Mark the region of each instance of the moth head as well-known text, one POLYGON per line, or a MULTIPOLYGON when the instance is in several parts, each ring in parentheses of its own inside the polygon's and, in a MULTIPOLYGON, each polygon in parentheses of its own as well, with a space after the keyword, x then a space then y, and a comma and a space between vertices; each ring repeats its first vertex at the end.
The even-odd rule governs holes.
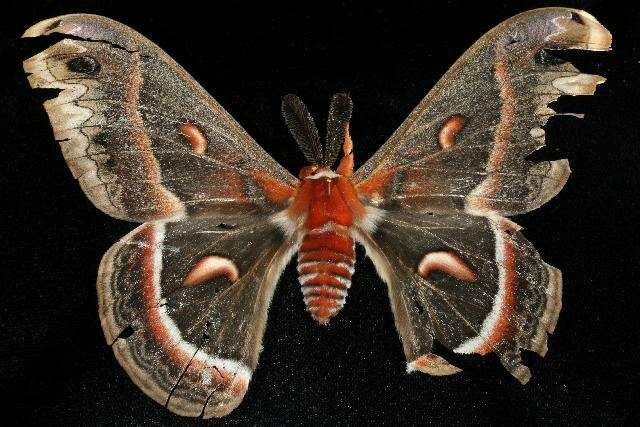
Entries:
POLYGON ((345 156, 351 153, 352 146, 349 136, 348 127, 352 111, 352 102, 350 96, 344 93, 338 93, 333 96, 329 110, 326 135, 324 143, 320 139, 318 131, 312 116, 300 98, 292 94, 284 96, 282 100, 282 113, 285 121, 293 137, 310 165, 300 171, 300 178, 311 176, 320 172, 329 172, 337 160, 342 146, 345 156))
POLYGON ((301 179, 305 179, 314 174, 318 171, 319 167, 315 165, 310 165, 302 168, 299 173, 299 178, 301 179))

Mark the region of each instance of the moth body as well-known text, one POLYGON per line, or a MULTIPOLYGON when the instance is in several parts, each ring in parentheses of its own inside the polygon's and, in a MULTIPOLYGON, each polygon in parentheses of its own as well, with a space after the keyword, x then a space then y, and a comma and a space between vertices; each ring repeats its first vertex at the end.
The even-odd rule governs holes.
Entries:
POLYGON ((300 183, 286 214, 289 223, 301 225, 303 237, 298 252, 298 274, 307 310, 318 323, 325 324, 344 306, 355 264, 355 242, 351 228, 365 219, 365 208, 351 179, 353 171, 353 145, 349 132, 349 121, 352 109, 351 98, 346 94, 337 94, 331 99, 325 144, 321 143, 315 124, 310 114, 300 99, 294 95, 288 95, 283 98, 282 109, 285 120, 294 138, 307 159, 312 164, 302 168, 299 174, 300 183), (331 167, 337 160, 340 150, 343 155, 334 172, 331 167))
POLYGON ((364 214, 364 209, 349 178, 338 174, 330 169, 311 166, 302 169, 300 175, 302 182, 289 211, 289 215, 296 217, 303 216, 305 233, 298 254, 298 266, 299 280, 307 309, 313 318, 321 324, 327 324, 330 318, 336 315, 344 305, 354 269, 355 261, 354 240, 350 233, 350 227, 364 214))

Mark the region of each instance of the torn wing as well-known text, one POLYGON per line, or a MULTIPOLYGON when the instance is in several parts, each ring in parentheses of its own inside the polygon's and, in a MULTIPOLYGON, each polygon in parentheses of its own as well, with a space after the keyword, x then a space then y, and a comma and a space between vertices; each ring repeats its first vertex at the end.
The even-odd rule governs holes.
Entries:
POLYGON ((355 173, 354 180, 361 195, 371 203, 384 209, 408 209, 420 212, 461 210, 480 215, 493 212, 503 215, 514 215, 536 209, 558 193, 564 185, 570 172, 567 160, 547 161, 536 163, 526 160, 527 156, 544 145, 544 125, 555 112, 546 105, 563 95, 591 95, 604 77, 580 73, 574 66, 553 56, 549 51, 559 49, 609 50, 612 36, 594 17, 583 11, 563 8, 545 8, 522 13, 500 24, 481 38, 454 64, 377 153, 355 173))
POLYGON ((257 363, 269 305, 280 274, 296 249, 296 243, 283 237, 266 217, 243 217, 237 220, 226 219, 224 223, 210 219, 187 219, 177 222, 158 222, 142 224, 110 248, 102 259, 97 282, 100 318, 107 342, 112 345, 115 356, 134 382, 149 396, 175 413, 186 416, 220 417, 229 413, 241 402, 257 363))
POLYGON ((507 370, 523 384, 530 379, 529 369, 521 363, 520 349, 532 350, 543 356, 547 350, 547 333, 553 332, 561 306, 562 281, 560 271, 545 263, 532 246, 519 231, 519 227, 509 220, 466 215, 427 215, 405 212, 386 214, 372 235, 360 230, 359 241, 364 245, 380 276, 387 283, 392 308, 407 360, 407 371, 417 370, 433 375, 450 375, 460 370, 431 352, 434 338, 456 353, 496 353, 507 370))
POLYGON ((55 33, 73 36, 65 39, 23 62, 31 87, 61 89, 60 95, 43 103, 68 165, 87 196, 98 208, 112 216, 141 222, 145 221, 233 211, 240 208, 246 211, 271 212, 282 209, 298 181, 265 152, 191 76, 156 45, 125 25, 101 16, 82 14, 72 14, 44 20, 29 28, 23 37, 33 37, 55 33))

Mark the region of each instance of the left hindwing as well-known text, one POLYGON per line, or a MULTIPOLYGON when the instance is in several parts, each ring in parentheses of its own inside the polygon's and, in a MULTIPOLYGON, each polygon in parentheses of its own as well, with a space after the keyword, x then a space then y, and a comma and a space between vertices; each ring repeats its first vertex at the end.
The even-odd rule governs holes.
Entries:
POLYGON ((370 236, 363 232, 360 238, 380 275, 387 284, 397 327, 402 339, 409 371, 418 370, 435 375, 453 374, 459 370, 431 352, 434 337, 454 352, 484 354, 494 352, 498 354, 504 366, 519 380, 524 383, 531 377, 528 368, 521 364, 520 349, 533 350, 544 356, 547 348, 547 332, 553 332, 561 306, 562 281, 560 272, 543 261, 532 246, 519 231, 519 227, 509 220, 461 215, 437 215, 427 216, 411 213, 389 213, 379 224, 374 234, 370 236))
POLYGON ((295 242, 284 237, 266 217, 241 217, 222 220, 206 219, 189 219, 171 223, 157 222, 143 224, 110 248, 101 261, 98 280, 99 313, 107 342, 111 345, 118 360, 136 384, 149 396, 175 413, 188 416, 223 416, 235 408, 242 400, 257 361, 271 297, 281 272, 297 247, 295 242))

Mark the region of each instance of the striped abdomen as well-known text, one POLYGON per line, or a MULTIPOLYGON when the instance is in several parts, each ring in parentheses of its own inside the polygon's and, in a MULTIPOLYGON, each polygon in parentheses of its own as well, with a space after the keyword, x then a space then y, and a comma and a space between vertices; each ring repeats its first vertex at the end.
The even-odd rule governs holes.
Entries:
POLYGON ((346 227, 328 223, 321 227, 307 232, 303 239, 298 255, 298 265, 299 281, 301 285, 305 303, 313 318, 324 325, 344 306, 347 293, 350 286, 355 262, 354 240, 350 236, 346 227))

